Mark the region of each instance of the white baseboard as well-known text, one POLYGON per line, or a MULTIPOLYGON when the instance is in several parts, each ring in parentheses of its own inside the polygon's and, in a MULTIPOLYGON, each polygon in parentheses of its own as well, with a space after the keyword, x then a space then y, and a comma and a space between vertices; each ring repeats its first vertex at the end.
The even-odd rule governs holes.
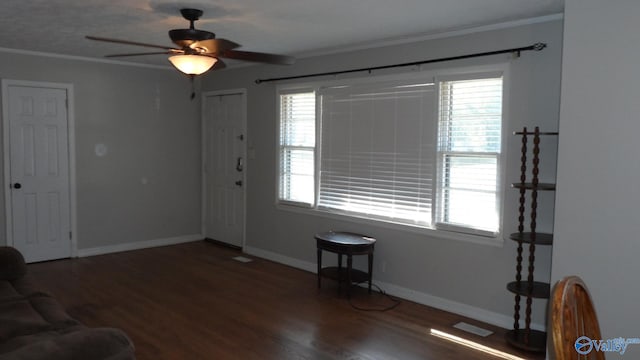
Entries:
MULTIPOLYGON (((491 311, 466 304, 420 292, 388 283, 377 281, 375 282, 388 293, 395 296, 445 311, 453 313, 507 329, 511 329, 513 325, 513 317, 491 311)), ((530 327, 535 330, 546 331, 544 326, 533 322, 530 327)))
MULTIPOLYGON (((509 316, 484 309, 417 291, 392 284, 378 281, 374 277, 374 281, 389 294, 404 299, 445 311, 453 313, 507 329, 511 329, 513 324, 513 318, 509 316)), ((249 246, 245 246, 243 249, 247 254, 276 262, 313 273, 317 273, 317 264, 300 260, 265 250, 249 246)), ((531 328, 537 330, 546 331, 544 325, 535 323, 531 323, 531 328)))
POLYGON ((314 273, 317 273, 317 264, 308 262, 285 256, 280 254, 257 248, 248 246, 243 247, 244 252, 250 255, 266 259, 272 261, 303 270, 314 273))
POLYGON ((119 252, 142 249, 147 248, 164 246, 196 241, 203 240, 204 236, 200 234, 194 234, 190 235, 187 235, 175 237, 147 240, 143 241, 111 245, 91 248, 83 249, 78 249, 77 256, 80 257, 85 257, 119 252))

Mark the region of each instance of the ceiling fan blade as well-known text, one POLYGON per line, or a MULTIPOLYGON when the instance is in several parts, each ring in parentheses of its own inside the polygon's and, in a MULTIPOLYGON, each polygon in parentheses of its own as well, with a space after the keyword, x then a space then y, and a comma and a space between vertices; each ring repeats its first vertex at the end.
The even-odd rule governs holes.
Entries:
POLYGON ((295 63, 295 58, 290 56, 273 54, 256 52, 245 51, 231 50, 226 50, 219 54, 219 56, 232 59, 248 61, 256 62, 271 63, 269 64, 288 65, 295 63))
POLYGON ((218 70, 226 68, 226 64, 220 59, 218 57, 217 61, 218 60, 214 65, 211 70, 218 70))
POLYGON ((152 55, 169 55, 178 54, 181 52, 168 51, 164 51, 162 52, 150 52, 140 53, 136 53, 116 54, 106 55, 104 56, 108 58, 123 57, 139 56, 152 55))
POLYGON ((240 45, 232 41, 225 39, 209 39, 207 40, 197 41, 189 45, 192 49, 196 49, 201 48, 206 49, 206 54, 216 54, 239 47, 240 45))
POLYGON ((177 50, 175 49, 167 46, 150 44, 125 40, 109 38, 90 36, 86 36, 87 39, 98 41, 106 42, 123 44, 130 45, 147 47, 164 49, 167 50, 177 50))

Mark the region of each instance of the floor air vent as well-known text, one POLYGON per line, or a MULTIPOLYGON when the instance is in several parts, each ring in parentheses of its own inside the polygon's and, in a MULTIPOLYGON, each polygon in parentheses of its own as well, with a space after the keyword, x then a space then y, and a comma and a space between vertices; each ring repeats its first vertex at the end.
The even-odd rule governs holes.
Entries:
POLYGON ((491 335, 493 332, 489 330, 478 327, 464 322, 460 322, 456 324, 453 327, 470 333, 484 337, 491 335))
POLYGON ((235 256, 237 257, 233 257, 233 261, 234 260, 244 263, 252 262, 253 260, 249 258, 242 256, 235 256))

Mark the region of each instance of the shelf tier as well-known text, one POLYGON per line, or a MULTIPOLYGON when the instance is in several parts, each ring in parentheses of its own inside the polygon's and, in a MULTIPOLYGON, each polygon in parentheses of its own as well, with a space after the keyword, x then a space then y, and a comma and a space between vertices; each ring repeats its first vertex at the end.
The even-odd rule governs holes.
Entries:
MULTIPOLYGON (((321 276, 341 282, 347 282, 347 271, 346 267, 339 268, 337 267, 325 267, 321 269, 321 276)), ((356 283, 368 281, 369 278, 367 273, 356 269, 351 269, 351 282, 356 283)))
POLYGON ((535 330, 529 330, 528 341, 525 341, 526 337, 526 329, 519 329, 517 330, 512 330, 508 331, 505 335, 505 340, 511 345, 519 349, 532 352, 546 352, 546 344, 547 336, 546 332, 539 331, 535 330))
POLYGON ((538 282, 534 281, 532 289, 529 289, 529 282, 522 280, 524 281, 520 281, 520 286, 518 286, 518 282, 514 281, 507 284, 507 289, 511 292, 523 296, 536 298, 547 299, 550 297, 550 284, 548 283, 538 282))
POLYGON ((548 191, 552 191, 556 190, 556 184, 552 183, 539 183, 535 187, 533 183, 512 183, 511 186, 513 188, 522 189, 522 188, 530 190, 548 191))
MULTIPOLYGON (((553 235, 548 233, 539 233, 535 232, 535 245, 553 245, 553 235)), ((528 243, 532 243, 532 237, 533 233, 529 232, 524 232, 520 233, 513 233, 509 235, 509 239, 519 242, 528 243)))

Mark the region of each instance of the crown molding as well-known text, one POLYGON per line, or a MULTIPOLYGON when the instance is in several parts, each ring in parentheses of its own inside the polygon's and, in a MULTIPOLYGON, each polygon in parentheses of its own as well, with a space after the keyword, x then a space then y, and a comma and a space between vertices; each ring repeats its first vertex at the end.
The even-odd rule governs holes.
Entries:
POLYGON ((60 59, 90 62, 106 64, 130 66, 146 68, 166 70, 176 70, 170 66, 137 63, 106 59, 72 55, 52 53, 35 51, 18 49, 0 47, 0 52, 14 54, 34 56, 50 58, 56 58, 60 59))
POLYGON ((327 48, 295 54, 297 58, 307 58, 355 51, 420 42, 424 41, 440 39, 477 33, 510 28, 526 25, 555 21, 564 19, 564 13, 557 13, 548 15, 511 21, 450 31, 443 32, 393 38, 372 42, 366 42, 358 44, 327 48))

